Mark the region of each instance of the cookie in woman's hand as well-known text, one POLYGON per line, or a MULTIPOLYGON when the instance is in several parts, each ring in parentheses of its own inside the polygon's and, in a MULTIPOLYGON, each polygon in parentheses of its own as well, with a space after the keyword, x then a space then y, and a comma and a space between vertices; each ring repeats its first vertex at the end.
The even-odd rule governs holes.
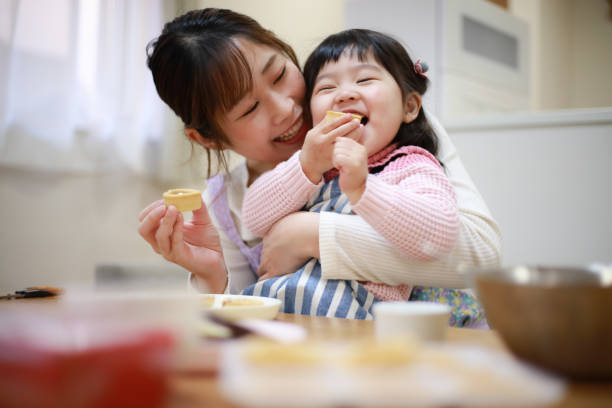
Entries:
POLYGON ((181 188, 177 189, 172 189, 167 191, 162 195, 167 208, 168 207, 173 204, 180 212, 197 210, 197 209, 201 208, 201 191, 194 189, 184 189, 181 188))

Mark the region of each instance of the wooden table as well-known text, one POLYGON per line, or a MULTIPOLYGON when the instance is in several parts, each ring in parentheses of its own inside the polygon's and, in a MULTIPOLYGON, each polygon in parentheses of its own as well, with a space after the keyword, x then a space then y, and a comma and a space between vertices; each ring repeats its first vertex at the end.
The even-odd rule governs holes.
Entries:
MULTIPOLYGON (((169 407, 185 407, 200 406, 224 408, 228 407, 239 407, 228 401, 221 393, 218 386, 217 379, 213 376, 198 376, 186 375, 174 375, 170 383, 172 391, 169 403, 169 407)), ((298 315, 280 314, 278 320, 299 324, 307 329, 309 338, 321 340, 360 339, 374 338, 374 326, 372 321, 352 320, 298 315)), ((570 383, 565 399, 552 407, 557 408, 612 408, 612 382, 608 383, 570 383)), ((495 331, 449 328, 447 336, 447 342, 458 343, 476 344, 500 350, 508 351, 502 341, 495 331)))
MULTIPOLYGON (((167 406, 171 408, 196 407, 210 407, 221 408, 238 407, 227 400, 220 390, 217 378, 214 374, 181 373, 172 375, 170 379, 170 394, 167 406)), ((338 340, 363 339, 374 338, 374 326, 372 321, 365 321, 285 314, 280 314, 278 320, 294 323, 306 328, 310 339, 325 340, 338 340)), ((612 408, 612 382, 607 383, 570 383, 565 398, 559 403, 551 407, 555 408, 612 408)), ((447 335, 447 341, 453 343, 475 344, 499 350, 507 350, 505 346, 495 331, 450 328, 447 335)), ((35 304, 42 306, 55 304, 55 299, 17 299, 19 300, 0 301, 0 311, 7 305, 17 306, 23 303, 35 304)))

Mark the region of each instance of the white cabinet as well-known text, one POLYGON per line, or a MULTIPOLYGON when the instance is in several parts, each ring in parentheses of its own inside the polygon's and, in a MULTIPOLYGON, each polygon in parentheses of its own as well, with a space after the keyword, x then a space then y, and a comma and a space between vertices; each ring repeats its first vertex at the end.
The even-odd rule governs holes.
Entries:
POLYGON ((392 35, 404 44, 414 61, 419 57, 430 65, 429 75, 431 86, 425 97, 425 105, 443 119, 476 115, 485 112, 525 111, 529 109, 529 33, 528 24, 504 10, 483 0, 346 0, 345 5, 345 28, 369 28, 392 35))

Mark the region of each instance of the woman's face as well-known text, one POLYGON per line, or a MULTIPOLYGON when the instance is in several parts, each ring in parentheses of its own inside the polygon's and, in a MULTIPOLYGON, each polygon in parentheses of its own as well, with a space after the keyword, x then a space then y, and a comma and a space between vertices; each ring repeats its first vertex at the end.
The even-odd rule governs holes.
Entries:
POLYGON ((278 50, 244 39, 235 39, 251 68, 254 88, 246 95, 229 111, 220 118, 220 126, 231 144, 228 148, 247 158, 247 163, 275 164, 287 159, 302 146, 306 134, 310 127, 305 118, 303 106, 305 93, 305 83, 301 72, 293 62, 278 50))

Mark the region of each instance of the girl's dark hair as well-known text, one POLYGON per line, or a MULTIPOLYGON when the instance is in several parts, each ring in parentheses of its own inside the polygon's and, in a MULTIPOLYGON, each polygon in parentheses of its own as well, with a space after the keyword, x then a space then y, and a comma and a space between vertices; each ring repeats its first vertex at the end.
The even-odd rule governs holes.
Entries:
MULTIPOLYGON (((246 94, 252 89, 252 79, 250 67, 245 57, 235 42, 234 38, 243 38, 278 50, 299 66, 296 55, 291 47, 280 39, 272 32, 263 28, 258 22, 248 16, 225 9, 208 8, 190 11, 165 24, 162 33, 147 45, 147 64, 152 73, 154 82, 159 96, 181 119, 186 127, 196 129, 201 136, 213 142, 217 148, 217 156, 222 164, 227 167, 221 151, 223 144, 230 145, 229 141, 218 125, 219 116, 228 111, 246 94)), ((210 160, 210 151, 206 151, 210 160)))
MULTIPOLYGON (((387 35, 375 31, 364 29, 349 29, 329 36, 316 48, 308 58, 304 67, 304 74, 306 85, 306 108, 310 108, 310 102, 316 79, 321 69, 330 61, 337 62, 345 51, 356 54, 360 61, 364 61, 370 51, 376 61, 384 67, 392 76, 399 86, 404 100, 412 92, 416 92, 422 95, 426 92, 429 81, 415 72, 414 63, 403 46, 398 41, 387 35)), ((392 143, 396 143, 400 146, 411 145, 422 147, 436 156, 438 149, 438 138, 428 122, 422 106, 416 119, 410 123, 402 123, 399 130, 392 143)))

